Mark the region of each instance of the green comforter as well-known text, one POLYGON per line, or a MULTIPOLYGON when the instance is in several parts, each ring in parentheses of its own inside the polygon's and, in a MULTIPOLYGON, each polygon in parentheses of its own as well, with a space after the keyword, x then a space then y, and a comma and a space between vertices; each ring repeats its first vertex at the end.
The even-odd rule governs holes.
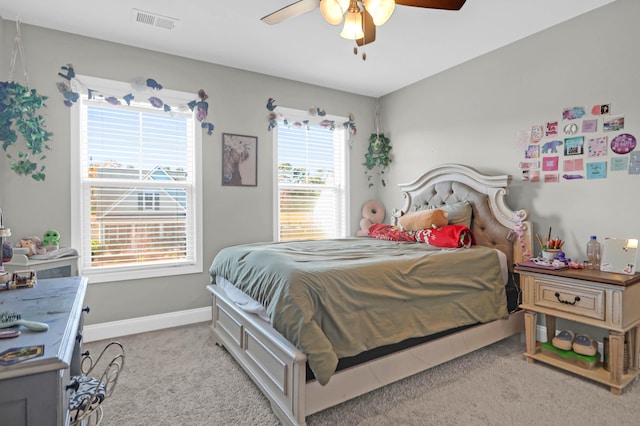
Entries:
POLYGON ((408 338, 428 335, 456 327, 494 320, 507 315, 505 291, 497 253, 492 249, 478 246, 456 249, 442 249, 416 243, 387 241, 363 237, 331 240, 248 244, 224 248, 216 256, 209 270, 213 282, 216 276, 222 276, 265 306, 274 328, 308 356, 309 365, 320 384, 325 385, 335 371, 339 358, 352 356, 373 348, 402 341, 408 338))

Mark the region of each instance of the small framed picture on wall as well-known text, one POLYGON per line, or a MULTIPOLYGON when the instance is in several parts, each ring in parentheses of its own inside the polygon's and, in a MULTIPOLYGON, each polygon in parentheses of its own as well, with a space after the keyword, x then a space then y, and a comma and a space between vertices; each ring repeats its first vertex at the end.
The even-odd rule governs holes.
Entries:
POLYGON ((251 136, 223 133, 222 136, 222 186, 257 186, 257 137, 251 136))

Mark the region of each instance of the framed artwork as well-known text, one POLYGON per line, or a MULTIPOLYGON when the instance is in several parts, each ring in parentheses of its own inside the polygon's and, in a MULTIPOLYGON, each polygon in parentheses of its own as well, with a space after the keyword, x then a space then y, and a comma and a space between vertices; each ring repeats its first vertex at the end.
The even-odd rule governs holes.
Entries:
POLYGON ((234 134, 222 133, 222 186, 257 186, 257 146, 258 138, 253 136, 240 135, 234 134))

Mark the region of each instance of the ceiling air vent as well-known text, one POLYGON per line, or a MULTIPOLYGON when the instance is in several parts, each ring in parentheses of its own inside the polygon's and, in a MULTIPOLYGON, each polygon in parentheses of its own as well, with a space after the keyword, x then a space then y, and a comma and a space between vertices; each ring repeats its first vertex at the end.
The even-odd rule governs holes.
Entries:
POLYGON ((173 30, 179 20, 149 12, 136 9, 132 9, 132 18, 133 22, 137 23, 144 24, 169 30, 173 30))

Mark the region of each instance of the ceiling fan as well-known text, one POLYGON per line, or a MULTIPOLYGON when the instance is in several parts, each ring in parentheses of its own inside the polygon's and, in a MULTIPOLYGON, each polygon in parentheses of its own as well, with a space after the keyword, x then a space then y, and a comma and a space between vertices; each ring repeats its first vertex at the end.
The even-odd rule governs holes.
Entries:
POLYGON ((325 20, 332 25, 339 25, 344 20, 344 27, 340 35, 344 38, 355 40, 359 47, 375 41, 375 29, 386 22, 392 14, 396 4, 406 6, 425 8, 453 10, 460 10, 467 0, 337 0, 299 0, 272 13, 260 19, 267 24, 276 24, 314 10, 319 7, 325 20))

